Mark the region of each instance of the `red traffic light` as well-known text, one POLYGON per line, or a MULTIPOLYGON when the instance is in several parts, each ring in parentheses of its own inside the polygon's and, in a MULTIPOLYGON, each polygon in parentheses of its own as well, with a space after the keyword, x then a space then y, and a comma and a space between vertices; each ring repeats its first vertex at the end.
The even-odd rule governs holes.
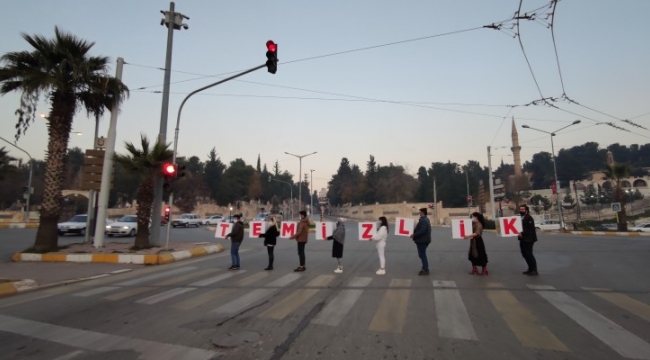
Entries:
POLYGON ((165 163, 163 166, 163 174, 166 176, 174 176, 176 173, 176 168, 175 164, 171 163, 165 163))
POLYGON ((268 50, 268 51, 272 52, 276 52, 277 48, 277 45, 271 40, 270 40, 266 42, 266 46, 268 50))
POLYGON ((170 211, 170 207, 165 207, 165 213, 169 213, 170 211))

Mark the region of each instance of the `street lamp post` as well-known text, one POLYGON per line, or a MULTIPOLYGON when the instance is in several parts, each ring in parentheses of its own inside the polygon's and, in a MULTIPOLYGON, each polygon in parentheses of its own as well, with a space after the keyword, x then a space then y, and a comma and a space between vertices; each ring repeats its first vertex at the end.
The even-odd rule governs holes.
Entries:
POLYGON ((299 189, 299 211, 300 211, 302 207, 301 196, 302 182, 300 179, 301 173, 302 175, 301 166, 302 158, 311 155, 318 153, 316 152, 315 152, 303 155, 297 155, 286 152, 284 153, 299 158, 299 164, 300 162, 299 169, 299 178, 300 182, 299 189))
POLYGON ((290 190, 290 194, 291 210, 291 218, 293 219, 294 214, 293 213, 293 202, 292 189, 292 185, 288 182, 272 178, 270 175, 267 182, 276 181, 281 182, 286 184, 289 186, 290 190))
POLYGON ((310 169, 311 180, 310 181, 310 219, 312 218, 313 210, 313 172, 315 171, 314 169, 310 169))
POLYGON ((26 224, 28 222, 28 218, 30 202, 30 197, 32 189, 31 184, 32 186, 33 170, 33 159, 29 153, 23 149, 5 139, 1 137, 0 138, 4 141, 11 145, 17 149, 25 153, 29 158, 30 167, 28 180, 27 193, 25 197, 26 203, 23 220, 26 224))
POLYGON ((465 170, 466 177, 467 195, 468 214, 468 216, 472 217, 471 216, 471 199, 469 189, 469 181, 468 176, 469 166, 467 166, 465 170))
POLYGON ((230 213, 229 211, 229 221, 232 221, 232 209, 233 209, 231 205, 229 208, 230 213))
POLYGON ((523 128, 534 130, 545 133, 550 135, 552 151, 552 157, 554 170, 555 184, 556 193, 557 199, 558 216, 560 221, 561 229, 565 228, 563 217, 561 204, 560 199, 560 183, 558 178, 556 164, 556 160, 554 152, 554 148, 553 137, 560 131, 566 128, 580 123, 580 120, 576 120, 570 124, 552 132, 547 131, 534 128, 527 125, 522 125, 522 129, 523 128))

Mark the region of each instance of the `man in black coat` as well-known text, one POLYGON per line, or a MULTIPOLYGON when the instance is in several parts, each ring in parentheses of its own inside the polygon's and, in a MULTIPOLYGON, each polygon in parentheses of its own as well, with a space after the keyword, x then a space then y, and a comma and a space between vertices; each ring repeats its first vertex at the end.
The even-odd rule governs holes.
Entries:
POLYGON ((418 222, 414 230, 413 234, 410 235, 417 247, 418 253, 422 263, 422 269, 417 275, 429 275, 429 266, 426 251, 427 248, 431 242, 431 225, 427 216, 427 208, 421 208, 419 213, 420 217, 418 222))
POLYGON ((533 254, 533 248, 534 244, 537 240, 536 230, 534 220, 529 213, 529 209, 527 205, 524 204, 519 206, 519 211, 522 221, 522 230, 518 236, 521 253, 528 266, 528 270, 523 272, 523 274, 531 276, 538 275, 536 259, 533 254))

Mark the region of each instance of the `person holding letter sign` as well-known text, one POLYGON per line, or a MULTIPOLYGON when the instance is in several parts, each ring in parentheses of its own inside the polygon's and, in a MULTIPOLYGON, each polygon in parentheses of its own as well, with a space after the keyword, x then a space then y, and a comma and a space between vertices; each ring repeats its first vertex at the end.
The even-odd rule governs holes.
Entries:
POLYGON ((521 253, 528 266, 528 270, 524 271, 523 274, 533 276, 538 275, 536 260, 533 254, 533 244, 537 241, 536 230, 534 220, 529 213, 528 205, 524 204, 519 206, 519 210, 522 221, 522 230, 518 236, 521 253))
POLYGON ((229 270, 240 270, 240 258, 238 252, 244 236, 244 229, 243 225, 241 221, 241 214, 236 214, 232 217, 234 217, 236 221, 233 225, 232 232, 226 235, 226 239, 231 238, 231 253, 232 265, 229 270))
POLYGON ((488 271, 487 266, 488 260, 484 242, 482 238, 482 234, 485 224, 485 220, 482 214, 475 211, 472 215, 472 229, 473 233, 464 238, 470 240, 470 245, 468 255, 468 259, 472 265, 472 269, 470 274, 477 274, 478 272, 477 266, 481 266, 482 268, 480 275, 488 275, 488 271))
POLYGON ((332 257, 337 258, 338 267, 333 271, 336 273, 343 273, 343 268, 341 260, 343 253, 343 249, 345 238, 345 224, 344 226, 345 219, 341 218, 338 218, 335 230, 334 231, 331 236, 327 237, 327 240, 334 240, 332 250, 332 257))
POLYGON ((273 270, 274 254, 274 248, 277 242, 277 238, 280 234, 277 228, 275 219, 271 216, 269 219, 268 227, 265 233, 259 235, 260 238, 264 238, 264 244, 267 248, 268 255, 269 261, 268 266, 263 270, 273 270))
POLYGON ((378 275, 386 275, 385 266, 385 255, 384 255, 387 237, 388 235, 388 225, 387 218, 382 215, 379 219, 379 227, 376 234, 372 236, 372 240, 377 241, 377 249, 379 257, 380 265, 380 269, 375 273, 378 275))
POLYGON ((294 271, 299 272, 306 270, 305 263, 305 246, 308 240, 309 222, 307 215, 305 210, 299 211, 300 217, 300 221, 297 228, 296 234, 289 239, 293 239, 297 240, 298 252, 300 264, 298 268, 294 269, 294 271))
POLYGON ((428 218, 427 217, 427 208, 420 208, 420 217, 418 222, 414 230, 413 234, 410 235, 410 237, 415 243, 417 247, 418 253, 422 263, 422 269, 417 275, 429 275, 429 270, 428 261, 426 253, 427 248, 431 242, 431 226, 428 218))

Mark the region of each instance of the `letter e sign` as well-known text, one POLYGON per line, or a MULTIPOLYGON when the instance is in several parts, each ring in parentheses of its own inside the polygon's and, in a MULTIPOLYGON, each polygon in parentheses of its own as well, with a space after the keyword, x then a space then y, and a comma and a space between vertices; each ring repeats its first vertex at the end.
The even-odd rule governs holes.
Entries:
POLYGON ((249 237, 252 238, 258 238, 261 234, 266 232, 266 222, 262 221, 251 221, 249 224, 249 237))

